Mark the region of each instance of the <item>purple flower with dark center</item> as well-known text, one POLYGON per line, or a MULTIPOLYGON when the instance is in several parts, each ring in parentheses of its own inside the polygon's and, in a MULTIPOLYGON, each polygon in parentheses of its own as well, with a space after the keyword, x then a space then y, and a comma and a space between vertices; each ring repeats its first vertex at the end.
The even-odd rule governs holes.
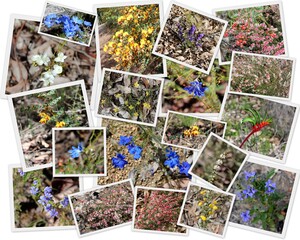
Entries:
POLYGON ((194 36, 197 29, 195 25, 192 25, 188 33, 189 39, 190 41, 194 41, 195 40, 195 36, 194 36))
POLYGON ((36 195, 39 191, 39 189, 34 186, 31 186, 30 188, 30 192, 32 195, 36 195))
POLYGON ((54 208, 53 208, 48 212, 50 213, 50 217, 53 218, 58 216, 58 211, 54 208))
POLYGON ((47 204, 44 208, 47 212, 51 211, 52 207, 52 205, 51 204, 47 204))
POLYGON ((243 222, 249 222, 251 219, 250 212, 251 211, 247 210, 246 211, 241 213, 240 216, 241 217, 243 222))
POLYGON ((186 162, 182 162, 182 164, 178 165, 179 170, 180 174, 184 174, 189 177, 190 175, 188 172, 191 166, 188 162, 184 161, 186 162))
POLYGON ((245 180, 247 181, 251 178, 253 178, 256 174, 256 172, 252 172, 244 171, 245 180))
POLYGON ((139 159, 141 156, 143 149, 140 147, 136 145, 132 144, 131 144, 127 146, 128 152, 133 155, 135 160, 139 159))
POLYGON ((254 187, 248 185, 246 189, 244 190, 243 191, 244 197, 247 198, 253 198, 254 196, 257 191, 257 190, 253 188, 254 187))
POLYGON ((50 200, 50 199, 43 195, 39 197, 41 198, 37 201, 41 204, 41 205, 46 206, 47 204, 50 200))
POLYGON ((124 159, 127 158, 123 155, 119 153, 118 152, 117 156, 112 158, 112 163, 115 168, 118 168, 123 169, 126 164, 128 164, 128 162, 124 159))
POLYGON ((273 183, 271 179, 267 179, 269 180, 265 183, 266 193, 267 194, 269 195, 275 192, 276 188, 276 184, 274 181, 273 183))
POLYGON ((52 197, 52 193, 51 195, 52 191, 52 188, 47 186, 46 188, 45 186, 44 193, 45 197, 49 199, 53 198, 52 197))
POLYGON ((197 80, 190 82, 190 85, 184 88, 184 90, 186 90, 189 94, 193 94, 196 97, 201 97, 205 96, 205 91, 209 88, 202 86, 202 82, 201 82, 197 80))
POLYGON ((65 198, 61 201, 60 202, 61 206, 64 208, 68 206, 69 205, 69 201, 68 197, 63 197, 65 198))

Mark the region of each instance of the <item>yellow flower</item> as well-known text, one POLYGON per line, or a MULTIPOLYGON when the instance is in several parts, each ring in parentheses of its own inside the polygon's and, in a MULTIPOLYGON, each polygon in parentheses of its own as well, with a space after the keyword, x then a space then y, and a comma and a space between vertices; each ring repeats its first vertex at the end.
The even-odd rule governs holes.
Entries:
POLYGON ((131 21, 129 20, 133 19, 133 15, 131 14, 130 13, 127 17, 127 21, 131 21))
POLYGON ((119 108, 116 107, 112 110, 116 113, 119 112, 119 108))
POLYGON ((137 88, 140 86, 137 80, 134 84, 134 87, 137 88))
POLYGON ((151 109, 151 105, 150 104, 145 102, 146 103, 143 103, 144 108, 149 109, 151 109))
POLYGON ((147 90, 146 92, 146 96, 149 96, 149 92, 147 90))
POLYGON ((140 116, 139 115, 136 111, 133 115, 136 117, 140 116))
POLYGON ((197 126, 192 126, 191 130, 194 131, 199 131, 199 127, 197 126))
POLYGON ((203 190, 199 193, 202 195, 206 194, 206 190, 203 190))
POLYGON ((204 202, 202 201, 201 200, 198 204, 198 206, 202 206, 204 202))
POLYGON ((212 215, 214 213, 211 211, 209 211, 209 215, 212 215))
POLYGON ((115 42, 108 42, 108 47, 111 47, 109 48, 113 47, 114 43, 115 42))
POLYGON ((152 34, 154 30, 154 27, 149 27, 147 32, 149 33, 147 34, 152 34))
POLYGON ((130 34, 128 32, 124 32, 123 35, 123 37, 126 37, 130 34))
POLYGON ((132 36, 128 38, 128 42, 130 43, 134 42, 134 40, 132 36))
POLYGON ((186 130, 182 133, 186 136, 189 137, 191 137, 191 133, 190 130, 186 130))
POLYGON ((118 19, 118 23, 122 22, 125 18, 123 17, 125 16, 120 16, 118 19))
POLYGON ((56 127, 59 128, 64 127, 66 125, 64 121, 60 121, 62 122, 56 122, 56 127))
POLYGON ((104 52, 107 52, 108 50, 108 46, 106 44, 103 49, 104 52))
POLYGON ((131 110, 134 109, 134 108, 131 104, 128 108, 131 110))
POLYGON ((47 123, 50 119, 50 116, 47 114, 43 112, 42 112, 40 113, 39 114, 39 115, 41 118, 39 122, 43 124, 47 123))
POLYGON ((148 31, 143 29, 142 32, 142 34, 147 36, 148 32, 148 31))
POLYGON ((117 98, 119 98, 123 95, 119 93, 114 96, 117 98))
POLYGON ((214 211, 218 209, 218 207, 214 205, 213 208, 214 211))
POLYGON ((208 219, 203 215, 200 216, 200 217, 202 221, 206 221, 208 219))
POLYGON ((128 102, 127 99, 124 103, 127 107, 128 103, 128 102))

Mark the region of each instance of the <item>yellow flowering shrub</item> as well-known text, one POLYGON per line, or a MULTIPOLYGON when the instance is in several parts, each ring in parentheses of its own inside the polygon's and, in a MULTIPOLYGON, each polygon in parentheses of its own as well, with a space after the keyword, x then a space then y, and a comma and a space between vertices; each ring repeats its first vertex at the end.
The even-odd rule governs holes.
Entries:
POLYGON ((118 29, 108 43, 103 46, 103 51, 111 55, 111 58, 117 62, 116 69, 128 69, 132 66, 144 64, 145 66, 149 60, 155 40, 160 29, 160 24, 159 9, 157 3, 152 5, 136 6, 131 6, 120 8, 116 29, 118 29))

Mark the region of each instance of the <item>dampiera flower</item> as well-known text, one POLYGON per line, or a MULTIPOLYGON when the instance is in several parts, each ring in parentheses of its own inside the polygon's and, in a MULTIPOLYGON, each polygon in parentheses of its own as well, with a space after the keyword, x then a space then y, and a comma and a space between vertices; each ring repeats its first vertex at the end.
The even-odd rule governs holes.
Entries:
POLYGON ((21 177, 23 177, 25 174, 22 169, 18 169, 18 172, 21 177))
POLYGON ((35 179, 33 182, 33 185, 37 185, 38 183, 37 179, 36 181, 35 179))
POLYGON ((87 21, 84 21, 83 24, 88 27, 91 27, 92 26, 91 22, 87 21))
POLYGON ((265 183, 266 192, 269 196, 271 193, 274 193, 276 189, 276 184, 274 181, 273 183, 271 179, 267 179, 269 180, 265 183))
POLYGON ((244 171, 245 180, 247 181, 249 179, 255 176, 256 174, 256 172, 252 172, 244 171))
POLYGON ((128 136, 120 136, 120 139, 118 144, 121 146, 125 146, 131 143, 133 138, 132 136, 126 137, 128 136))
POLYGON ((50 217, 53 218, 58 216, 58 211, 54 208, 53 208, 48 212, 50 213, 50 217))
POLYGON ((64 60, 68 57, 63 54, 65 53, 60 52, 56 55, 58 56, 54 59, 55 62, 59 62, 63 63, 64 61, 64 60))
POLYGON ((118 152, 117 156, 112 158, 112 163, 115 168, 118 168, 123 169, 126 164, 128 164, 128 162, 124 159, 127 158, 123 155, 119 153, 118 152))
POLYGON ((195 25, 192 25, 188 33, 189 39, 191 41, 193 41, 195 37, 194 36, 195 33, 197 29, 195 25))
POLYGON ((47 212, 51 211, 52 207, 52 205, 51 204, 47 204, 44 208, 47 212))
POLYGON ((50 200, 52 197, 52 193, 51 195, 52 191, 52 188, 48 186, 44 188, 44 194, 46 198, 50 200))
POLYGON ((64 208, 68 206, 69 205, 69 201, 68 197, 65 196, 63 200, 61 201, 60 202, 61 206, 64 208))
POLYGON ((48 14, 45 18, 44 20, 44 24, 49 28, 52 27, 55 23, 57 19, 57 15, 53 13, 50 13, 52 14, 48 14))
POLYGON ((205 96, 205 91, 209 88, 202 86, 202 82, 200 82, 197 80, 190 82, 190 85, 184 88, 184 90, 185 90, 190 94, 194 94, 195 97, 201 97, 205 96))
POLYGON ((248 185, 246 189, 244 190, 243 191, 244 197, 247 198, 253 198, 254 196, 257 191, 257 190, 253 188, 254 187, 248 185))
POLYGON ((249 222, 251 219, 250 212, 251 211, 247 210, 246 211, 241 213, 240 216, 241 217, 243 222, 249 222))
POLYGON ((50 199, 43 195, 39 197, 41 198, 37 201, 41 204, 41 205, 46 206, 50 199))
POLYGON ((136 145, 132 144, 131 144, 127 146, 128 152, 133 155, 135 160, 139 159, 141 156, 143 149, 140 147, 136 145))
POLYGON ((188 162, 184 161, 186 162, 182 162, 182 164, 178 165, 179 170, 180 174, 184 174, 189 177, 190 175, 188 172, 191 166, 188 162))
POLYGON ((80 26, 84 21, 83 20, 76 16, 72 16, 72 20, 75 24, 79 24, 80 26))
POLYGON ((83 143, 79 143, 77 148, 73 146, 72 145, 72 149, 67 152, 71 155, 69 156, 74 159, 74 158, 78 158, 83 150, 84 150, 83 143))
POLYGON ((170 167, 170 168, 174 168, 176 166, 180 164, 179 157, 179 155, 174 151, 172 151, 172 148, 167 148, 166 151, 167 152, 166 155, 167 159, 165 160, 164 165, 170 167))
POLYGON ((30 192, 32 195, 36 195, 39 191, 39 189, 34 186, 31 186, 30 188, 30 192))

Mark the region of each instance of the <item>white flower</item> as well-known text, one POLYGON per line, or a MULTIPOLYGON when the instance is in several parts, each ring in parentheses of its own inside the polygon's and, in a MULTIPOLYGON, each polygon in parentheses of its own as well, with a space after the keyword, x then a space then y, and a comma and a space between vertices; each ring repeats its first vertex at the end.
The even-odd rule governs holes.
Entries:
POLYGON ((224 162, 220 159, 218 160, 217 160, 216 164, 218 165, 222 165, 223 163, 224 162))
POLYGON ((57 75, 62 73, 63 69, 62 67, 58 65, 54 65, 53 68, 52 72, 53 76, 57 76, 57 75))
POLYGON ((40 80, 43 81, 45 86, 47 86, 51 84, 53 84, 55 77, 52 73, 52 72, 49 71, 47 72, 42 73, 42 78, 41 76, 40 80))
POLYGON ((44 65, 47 66, 50 61, 50 58, 45 54, 43 55, 36 55, 32 56, 31 60, 35 63, 40 66, 44 65))
POLYGON ((61 52, 60 51, 57 55, 57 57, 53 60, 56 62, 64 62, 64 60, 68 57, 66 56, 61 52))

